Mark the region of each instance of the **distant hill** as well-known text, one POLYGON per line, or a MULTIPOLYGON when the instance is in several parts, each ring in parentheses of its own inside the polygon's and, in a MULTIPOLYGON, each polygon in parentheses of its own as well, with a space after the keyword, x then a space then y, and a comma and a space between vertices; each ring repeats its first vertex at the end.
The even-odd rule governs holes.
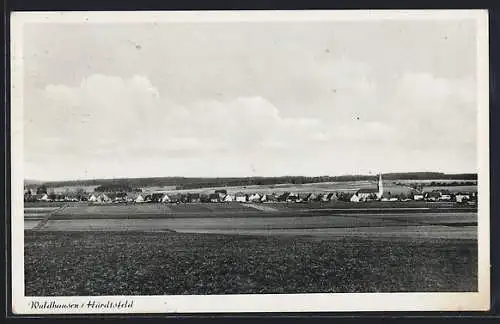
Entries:
POLYGON ((25 179, 24 182, 25 185, 39 185, 43 183, 43 181, 33 180, 29 179, 25 179))
MULTIPOLYGON (((376 179, 376 175, 342 175, 340 176, 319 176, 315 177, 297 176, 267 177, 232 177, 224 178, 174 177, 133 178, 107 179, 60 181, 42 182, 34 180, 26 180, 25 184, 38 185, 44 184, 48 187, 77 186, 124 186, 133 188, 174 186, 178 189, 191 189, 209 187, 238 186, 255 185, 270 185, 291 183, 296 184, 327 182, 352 181, 369 180, 376 179)), ((473 173, 454 174, 450 174, 434 172, 409 172, 405 173, 387 173, 382 175, 385 180, 477 180, 477 174, 473 173)))

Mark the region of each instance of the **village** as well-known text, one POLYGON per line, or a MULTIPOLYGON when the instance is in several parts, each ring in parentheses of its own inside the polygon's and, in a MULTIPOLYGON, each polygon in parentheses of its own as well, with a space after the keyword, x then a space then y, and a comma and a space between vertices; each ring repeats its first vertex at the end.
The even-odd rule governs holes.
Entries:
POLYGON ((129 192, 120 191, 110 192, 87 192, 80 190, 73 192, 59 193, 49 192, 35 188, 25 189, 24 196, 24 202, 67 202, 110 203, 233 203, 272 203, 276 202, 297 203, 330 202, 347 202, 356 203, 374 201, 393 202, 420 201, 437 202, 435 201, 452 202, 474 205, 477 203, 477 192, 471 191, 451 192, 445 189, 435 190, 425 193, 420 187, 407 193, 392 194, 388 191, 384 191, 383 181, 380 175, 375 188, 362 188, 352 192, 337 191, 316 193, 312 192, 288 192, 274 193, 257 192, 249 193, 242 192, 230 193, 225 189, 216 189, 209 193, 202 193, 148 192, 144 192, 140 189, 129 192))

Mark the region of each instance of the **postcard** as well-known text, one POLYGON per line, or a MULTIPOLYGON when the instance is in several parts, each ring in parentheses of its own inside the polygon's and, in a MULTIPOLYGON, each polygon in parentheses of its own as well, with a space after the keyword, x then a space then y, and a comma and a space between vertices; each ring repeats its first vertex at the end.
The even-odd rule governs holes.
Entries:
POLYGON ((14 12, 11 17, 11 254, 12 312, 16 314, 224 313, 406 311, 465 311, 490 309, 488 12, 484 10, 300 10, 274 11, 14 12))

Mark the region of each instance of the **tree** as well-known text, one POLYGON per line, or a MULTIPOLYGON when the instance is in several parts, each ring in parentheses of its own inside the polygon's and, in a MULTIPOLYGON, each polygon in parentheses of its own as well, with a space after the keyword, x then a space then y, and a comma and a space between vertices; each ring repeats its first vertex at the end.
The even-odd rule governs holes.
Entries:
POLYGON ((47 192, 47 187, 44 185, 42 185, 38 187, 36 193, 39 194, 46 194, 47 192))

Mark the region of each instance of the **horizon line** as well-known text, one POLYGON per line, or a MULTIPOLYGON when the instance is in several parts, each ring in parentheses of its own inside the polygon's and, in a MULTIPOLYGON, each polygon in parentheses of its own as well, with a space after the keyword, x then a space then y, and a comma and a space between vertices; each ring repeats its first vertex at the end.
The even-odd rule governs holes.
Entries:
POLYGON ((269 176, 215 176, 155 176, 133 177, 94 178, 81 178, 71 179, 49 180, 45 180, 25 178, 23 182, 32 181, 44 183, 57 182, 86 181, 115 180, 134 180, 143 179, 166 178, 183 178, 187 179, 191 178, 210 179, 217 179, 240 178, 242 179, 247 178, 273 178, 296 177, 312 178, 323 177, 334 177, 357 176, 376 176, 380 174, 384 175, 393 174, 412 174, 433 173, 437 173, 445 175, 476 174, 479 172, 454 172, 432 171, 397 171, 393 172, 362 173, 348 173, 336 175, 291 175, 269 176))

